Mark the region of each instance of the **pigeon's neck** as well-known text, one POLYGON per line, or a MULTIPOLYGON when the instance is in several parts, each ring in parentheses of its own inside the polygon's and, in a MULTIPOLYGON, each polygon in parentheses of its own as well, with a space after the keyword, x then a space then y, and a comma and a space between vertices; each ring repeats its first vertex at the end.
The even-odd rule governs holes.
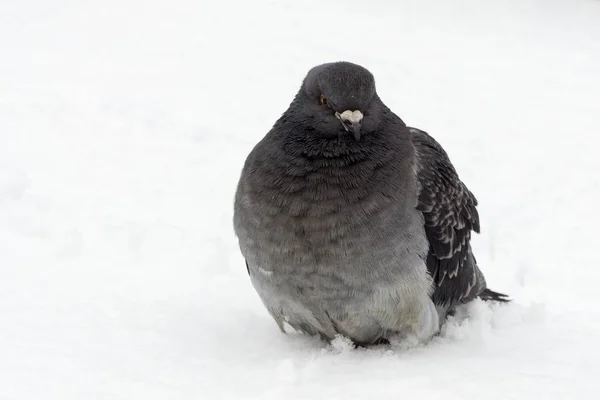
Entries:
POLYGON ((347 136, 325 137, 316 135, 312 137, 305 137, 298 140, 290 140, 285 142, 283 148, 285 153, 293 157, 298 157, 303 159, 308 163, 313 162, 324 167, 329 165, 344 166, 342 165, 352 164, 369 159, 372 153, 366 140, 362 143, 358 143, 352 138, 347 136))
POLYGON ((358 141, 349 133, 345 132, 331 135, 324 134, 315 130, 303 135, 290 135, 282 139, 281 147, 285 155, 303 160, 308 163, 313 162, 320 166, 342 166, 359 163, 363 161, 372 161, 379 160, 392 152, 403 153, 403 138, 396 134, 390 134, 383 131, 370 132, 363 134, 358 141))
POLYGON ((316 130, 305 125, 293 124, 297 121, 284 117, 259 145, 264 150, 251 157, 248 169, 252 172, 249 177, 250 185, 263 194, 273 193, 273 196, 260 196, 265 201, 286 199, 279 207, 303 210, 308 206, 305 202, 314 203, 331 202, 334 209, 343 203, 359 201, 370 193, 393 191, 399 187, 408 188, 413 186, 414 174, 414 149, 409 134, 401 120, 393 120, 389 123, 380 125, 377 130, 369 130, 357 141, 352 135, 343 133, 329 137, 316 130))
POLYGON ((293 178, 302 177, 307 185, 313 185, 330 184, 348 188, 362 186, 366 188, 374 184, 372 177, 375 172, 382 168, 392 170, 399 168, 407 168, 411 169, 414 162, 414 149, 408 136, 401 133, 389 133, 386 129, 365 134, 358 141, 348 134, 331 137, 327 137, 317 132, 295 136, 291 135, 285 136, 280 144, 280 152, 276 152, 276 157, 267 164, 271 168, 274 164, 286 172, 286 176, 293 178))

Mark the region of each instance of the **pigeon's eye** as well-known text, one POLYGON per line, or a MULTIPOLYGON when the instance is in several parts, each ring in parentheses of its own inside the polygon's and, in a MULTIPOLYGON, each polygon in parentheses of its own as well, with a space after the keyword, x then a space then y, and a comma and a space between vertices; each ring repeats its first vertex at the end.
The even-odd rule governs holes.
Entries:
POLYGON ((321 106, 327 107, 329 106, 327 100, 324 96, 325 95, 321 94, 319 100, 321 106))

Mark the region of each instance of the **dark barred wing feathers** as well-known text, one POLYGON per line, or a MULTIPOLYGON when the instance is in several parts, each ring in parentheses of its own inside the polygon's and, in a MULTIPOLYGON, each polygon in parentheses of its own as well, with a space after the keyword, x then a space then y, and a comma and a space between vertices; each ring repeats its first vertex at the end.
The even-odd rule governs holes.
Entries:
POLYGON ((460 180, 447 154, 439 144, 425 132, 415 128, 409 128, 416 152, 416 168, 420 188, 417 208, 424 214, 425 231, 430 247, 426 262, 428 270, 434 280, 435 288, 432 298, 435 304, 450 307, 459 303, 465 303, 479 296, 488 299, 501 300, 503 296, 487 289, 484 277, 477 265, 470 246, 471 231, 479 233, 480 229, 476 198, 460 180))

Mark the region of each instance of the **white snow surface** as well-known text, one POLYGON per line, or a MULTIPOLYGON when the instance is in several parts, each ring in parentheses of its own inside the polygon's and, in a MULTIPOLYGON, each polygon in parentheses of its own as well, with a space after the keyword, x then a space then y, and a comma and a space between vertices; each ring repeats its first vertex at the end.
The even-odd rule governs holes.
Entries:
POLYGON ((600 2, 592 0, 434 0, 404 1, 148 0, 2 0, 0 8, 0 400, 59 399, 445 399, 596 399, 600 367, 599 214, 600 192, 600 2), (512 295, 513 303, 499 306, 476 301, 448 322, 440 335, 427 345, 355 349, 341 337, 331 345, 306 336, 281 334, 252 288, 232 229, 233 195, 245 156, 288 106, 309 67, 336 59, 361 63, 374 73, 381 98, 408 124, 426 130, 443 144, 462 178, 479 199, 483 234, 474 237, 475 254, 491 288, 512 295))

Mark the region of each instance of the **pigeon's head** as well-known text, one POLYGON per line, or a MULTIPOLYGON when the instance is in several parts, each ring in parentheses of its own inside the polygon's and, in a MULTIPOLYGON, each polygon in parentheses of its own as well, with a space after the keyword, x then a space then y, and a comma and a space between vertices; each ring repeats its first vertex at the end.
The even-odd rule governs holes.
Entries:
POLYGON ((377 95, 373 75, 364 67, 348 62, 334 62, 316 66, 310 70, 304 80, 293 107, 290 111, 300 114, 304 123, 308 124, 318 132, 327 136, 338 136, 345 133, 351 134, 358 142, 362 133, 377 128, 383 104, 377 95))

